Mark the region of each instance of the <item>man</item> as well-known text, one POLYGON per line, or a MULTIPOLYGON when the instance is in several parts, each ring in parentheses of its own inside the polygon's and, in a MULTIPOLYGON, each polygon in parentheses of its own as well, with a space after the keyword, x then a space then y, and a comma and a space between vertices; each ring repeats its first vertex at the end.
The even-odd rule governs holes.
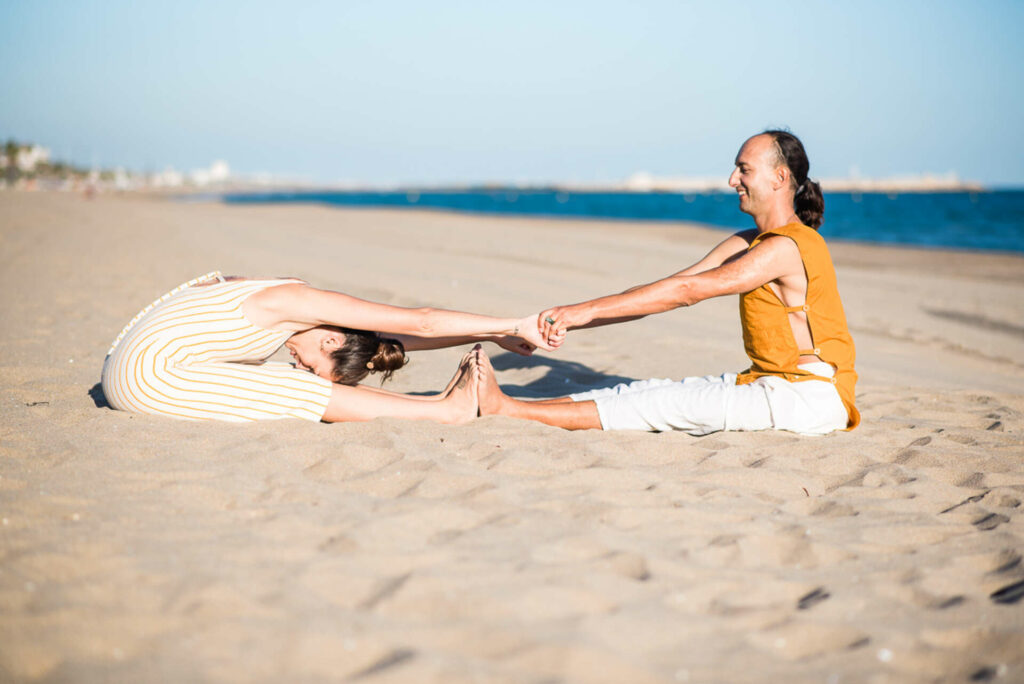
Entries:
POLYGON ((740 209, 752 217, 757 228, 729 236, 698 263, 665 279, 574 305, 554 307, 540 315, 541 328, 550 340, 563 336, 567 330, 627 321, 728 294, 739 294, 744 343, 752 366, 742 373, 675 381, 649 380, 534 403, 512 399, 500 391, 485 353, 478 351, 481 371, 479 391, 481 415, 498 414, 530 419, 565 428, 639 429, 660 431, 676 429, 699 435, 721 430, 783 429, 804 434, 821 434, 857 426, 860 417, 854 405, 854 344, 849 334, 828 249, 816 230, 821 224, 825 205, 819 185, 808 178, 809 163, 801 141, 786 131, 770 130, 746 140, 739 152, 728 184, 738 192, 740 209))

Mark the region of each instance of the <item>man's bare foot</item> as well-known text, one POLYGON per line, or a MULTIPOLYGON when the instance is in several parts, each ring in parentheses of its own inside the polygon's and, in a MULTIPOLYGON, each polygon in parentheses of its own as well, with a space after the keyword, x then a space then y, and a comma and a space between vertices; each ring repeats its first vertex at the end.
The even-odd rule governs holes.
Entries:
POLYGON ((484 350, 480 348, 477 352, 478 380, 478 396, 480 415, 489 415, 500 414, 502 409, 508 398, 501 390, 495 377, 494 370, 489 358, 484 350))
POLYGON ((443 401, 449 410, 449 419, 444 422, 457 423, 464 423, 478 415, 478 400, 477 363, 476 354, 470 353, 465 363, 460 366, 460 372, 454 380, 454 384, 443 401))

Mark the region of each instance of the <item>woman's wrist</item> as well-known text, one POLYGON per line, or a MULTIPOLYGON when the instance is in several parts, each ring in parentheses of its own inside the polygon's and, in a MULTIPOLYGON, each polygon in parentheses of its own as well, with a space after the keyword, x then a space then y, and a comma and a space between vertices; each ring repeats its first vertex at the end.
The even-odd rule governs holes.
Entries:
POLYGON ((530 315, 514 321, 511 329, 504 334, 513 336, 520 337, 527 333, 530 326, 536 327, 536 315, 530 315))

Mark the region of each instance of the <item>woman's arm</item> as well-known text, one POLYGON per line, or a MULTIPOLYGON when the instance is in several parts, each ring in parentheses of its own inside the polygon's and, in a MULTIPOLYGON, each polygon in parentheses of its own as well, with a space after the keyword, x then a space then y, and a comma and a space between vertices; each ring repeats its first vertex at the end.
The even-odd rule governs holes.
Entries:
POLYGON ((480 335, 508 335, 521 336, 529 343, 547 350, 555 349, 558 344, 550 344, 539 334, 536 314, 520 319, 495 317, 426 307, 406 308, 372 302, 336 292, 317 289, 304 284, 293 283, 265 289, 249 298, 253 306, 257 309, 265 327, 297 331, 323 325, 330 325, 421 338, 475 338, 480 335))
MULTIPOLYGON (((439 337, 429 338, 397 334, 391 336, 402 342, 403 347, 407 352, 414 351, 436 349, 487 341, 493 342, 504 349, 526 356, 531 355, 536 347, 522 336, 506 335, 484 335, 439 337)), ((536 318, 534 318, 534 326, 536 326, 536 318)))

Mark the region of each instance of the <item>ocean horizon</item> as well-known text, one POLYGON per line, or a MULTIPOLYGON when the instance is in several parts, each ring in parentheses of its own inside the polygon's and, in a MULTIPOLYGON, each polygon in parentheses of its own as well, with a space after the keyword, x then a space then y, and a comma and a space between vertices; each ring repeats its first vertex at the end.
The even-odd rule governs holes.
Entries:
MULTIPOLYGON (((736 195, 730 192, 604 192, 552 189, 488 188, 479 189, 360 191, 287 191, 227 193, 219 196, 226 203, 312 203, 343 207, 432 209, 472 213, 560 218, 697 223, 724 230, 740 230, 753 227, 749 217, 739 211, 736 195)), ((825 192, 825 219, 820 231, 826 238, 890 245, 1024 253, 1024 190, 909 193, 861 192, 825 192)))

